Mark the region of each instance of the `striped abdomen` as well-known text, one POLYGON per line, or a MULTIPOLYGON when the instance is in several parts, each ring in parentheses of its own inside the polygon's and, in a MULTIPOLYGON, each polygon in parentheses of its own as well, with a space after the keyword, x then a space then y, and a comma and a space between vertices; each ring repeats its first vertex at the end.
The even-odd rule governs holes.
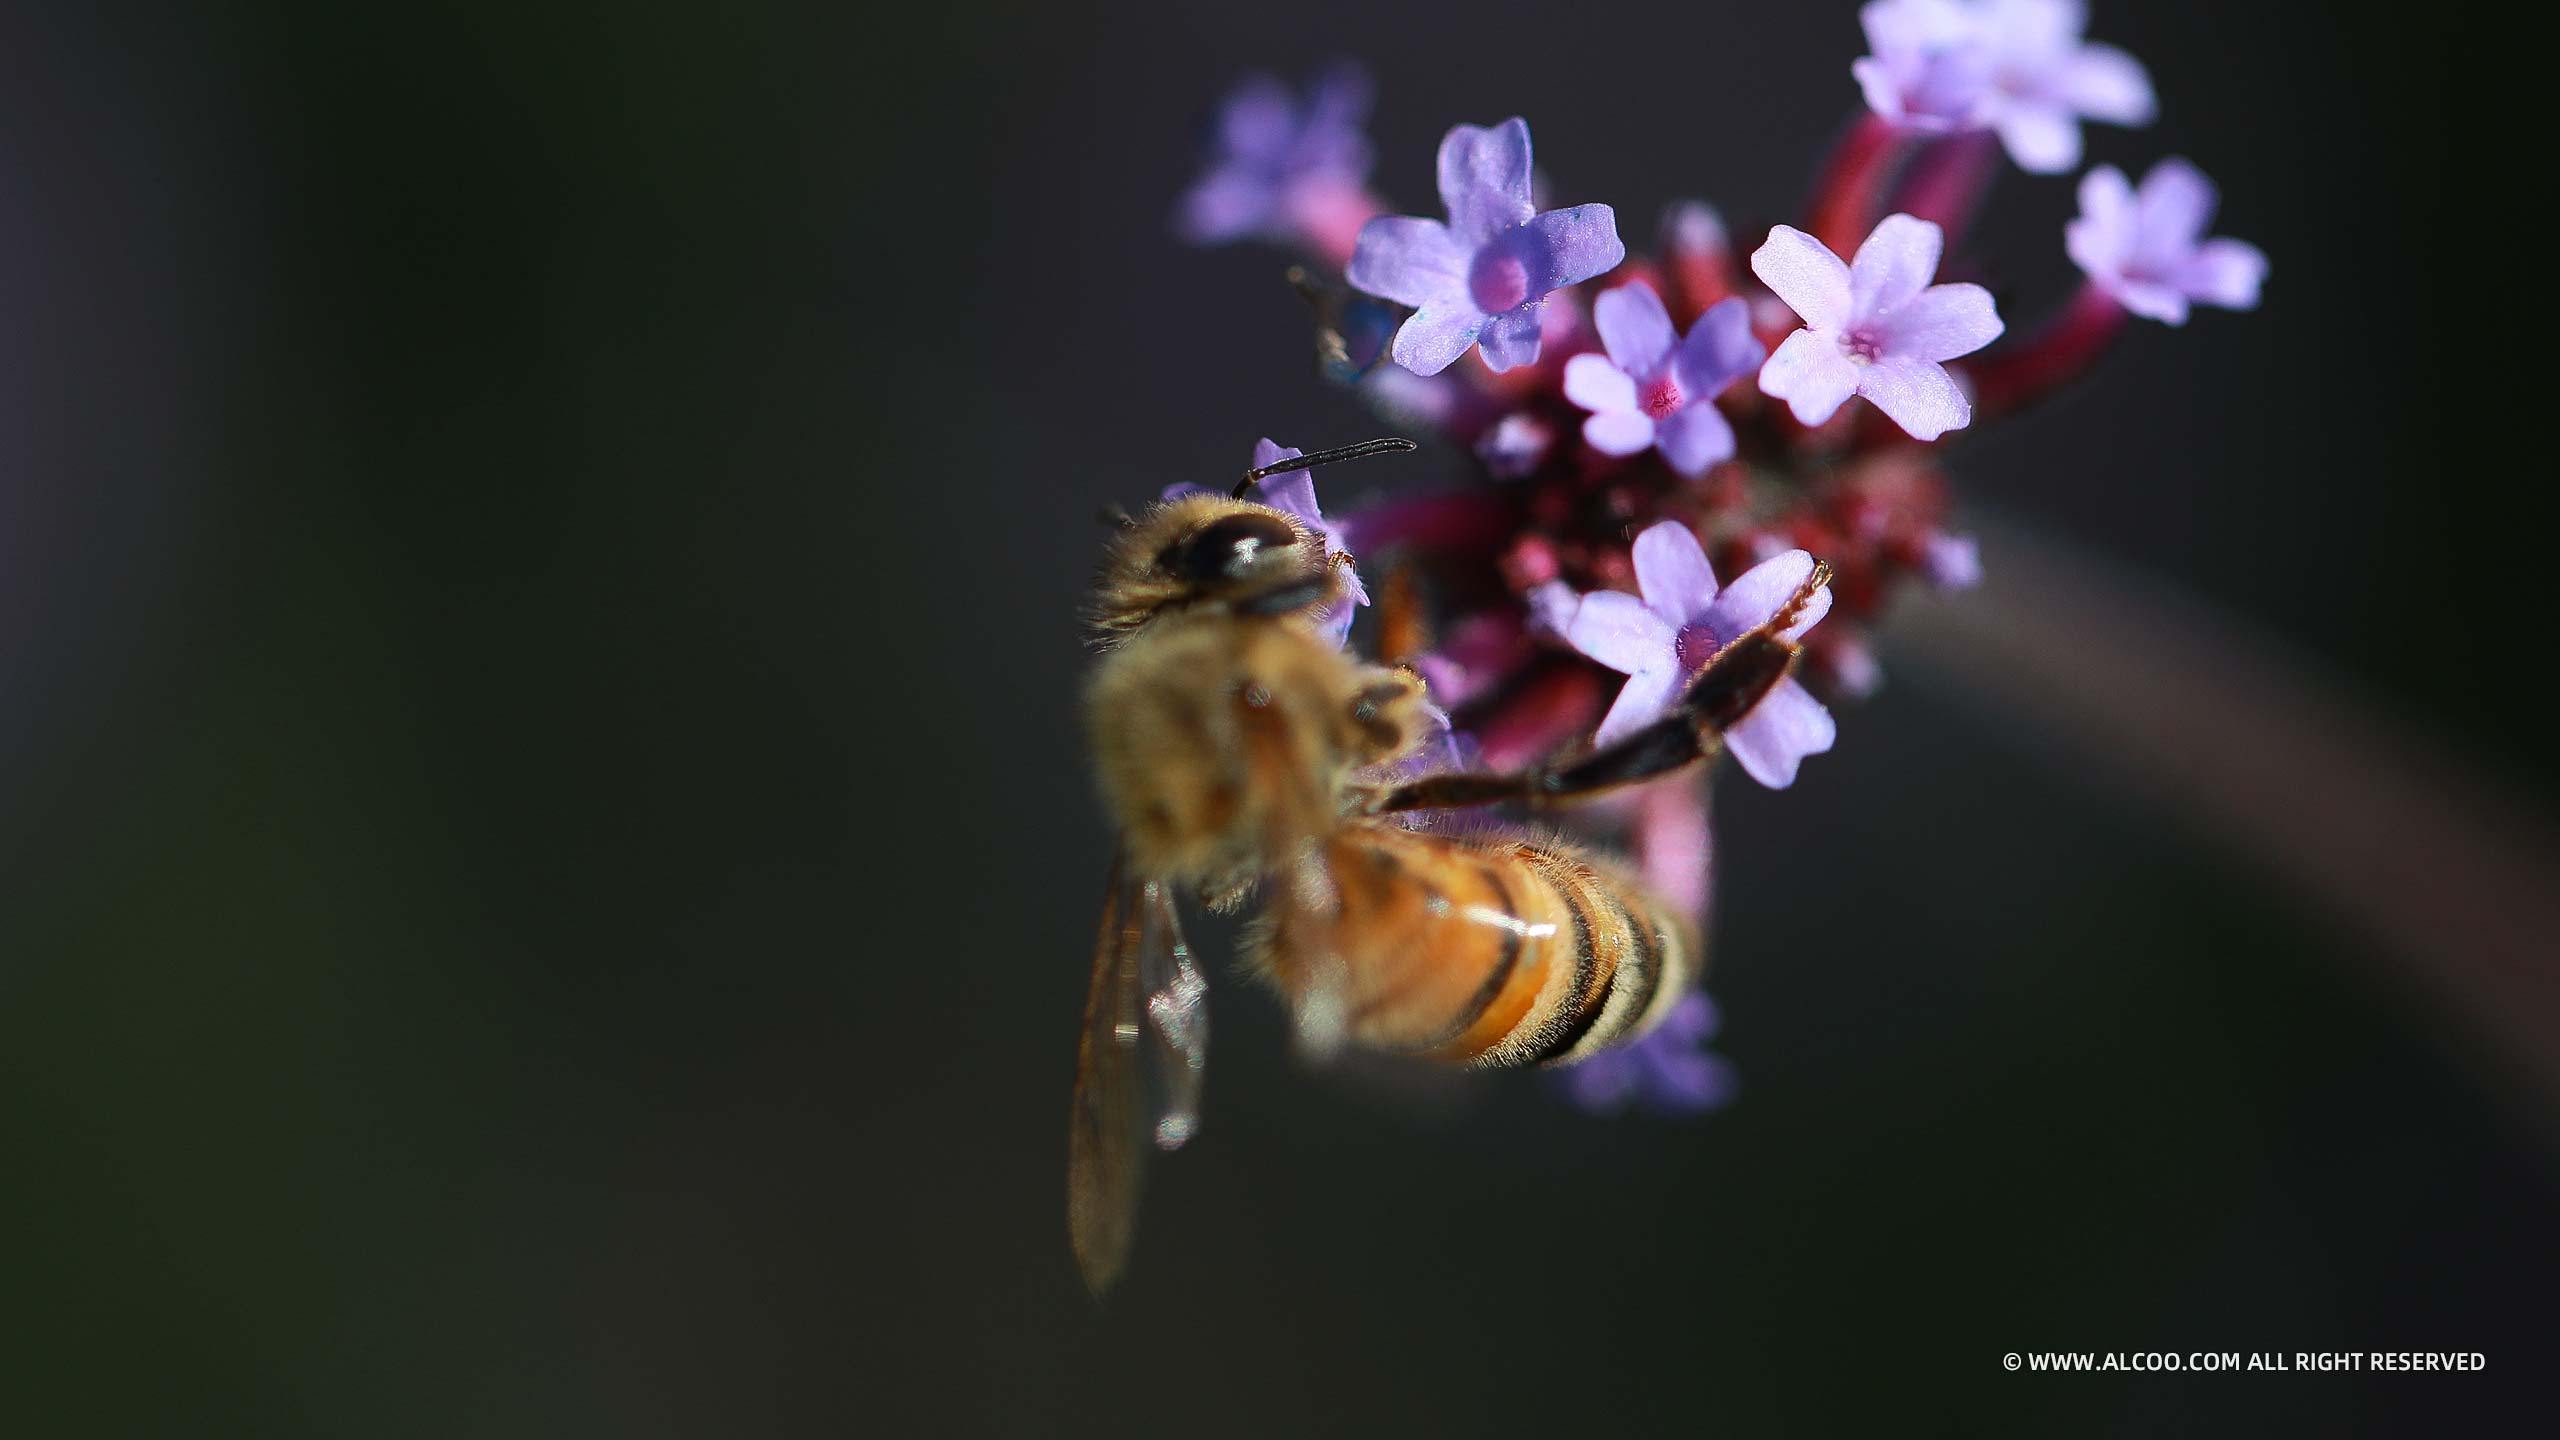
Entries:
POLYGON ((1262 960, 1292 1004, 1303 1004, 1322 987, 1337 986, 1346 1037, 1355 1043, 1468 1065, 1511 1066, 1578 1059, 1649 1030, 1695 979, 1699 956, 1689 928, 1624 876, 1570 847, 1510 837, 1454 837, 1377 824, 1346 827, 1325 848, 1338 906, 1327 916, 1294 904, 1285 885, 1269 907, 1262 960))

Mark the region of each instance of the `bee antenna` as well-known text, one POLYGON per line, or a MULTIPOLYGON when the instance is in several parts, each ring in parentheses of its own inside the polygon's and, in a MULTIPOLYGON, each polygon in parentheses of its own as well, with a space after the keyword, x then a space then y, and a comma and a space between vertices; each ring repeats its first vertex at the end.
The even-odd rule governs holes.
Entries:
POLYGON ((1125 530, 1136 529, 1139 522, 1126 508, 1115 501, 1098 509, 1096 518, 1099 523, 1125 530))
POLYGON ((1409 452, 1418 448, 1415 442, 1399 437, 1383 437, 1347 446, 1283 460, 1247 471, 1232 493, 1232 498, 1241 499, 1263 479, 1269 476, 1385 454, 1409 452))

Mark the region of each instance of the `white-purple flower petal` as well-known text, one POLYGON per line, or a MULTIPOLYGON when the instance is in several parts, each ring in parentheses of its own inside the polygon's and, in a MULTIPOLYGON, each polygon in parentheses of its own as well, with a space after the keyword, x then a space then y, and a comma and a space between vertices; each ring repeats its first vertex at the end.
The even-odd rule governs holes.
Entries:
POLYGON ((1825 423, 1852 393, 1862 394, 1916 438, 1930 440, 1970 422, 1970 403, 1940 362, 1980 349, 2003 330, 1989 293, 1974 285, 1931 285, 1943 241, 1937 225, 1899 213, 1885 218, 1860 248, 1855 264, 1846 267, 1820 242, 1789 227, 1778 226, 1753 257, 1753 270, 1809 322, 1787 337, 1760 372, 1763 393, 1787 401, 1800 423, 1825 423))
POLYGON ((1908 129, 1938 134, 1992 128, 2019 167, 2037 173, 2064 173, 2079 163, 2083 118, 2130 126, 2147 124, 2157 108, 2144 67, 2122 50, 2084 41, 2085 7, 2077 0, 1876 0, 1860 10, 1870 52, 1851 68, 1870 107, 1880 116, 1908 129))
MULTIPOLYGON (((1639 730, 1665 713, 1721 649, 1775 619, 1811 578, 1815 561, 1799 549, 1762 562, 1721 590, 1695 534, 1679 521, 1662 521, 1638 535, 1632 553, 1642 598, 1608 590, 1584 595, 1563 629, 1567 642, 1594 661, 1630 676, 1593 738, 1606 745, 1639 730)), ((1831 748, 1835 734, 1828 712, 1789 678, 1727 732, 1727 744, 1753 778, 1776 789, 1790 783, 1803 756, 1831 748)), ((1799 640, 1830 608, 1828 586, 1816 590, 1782 635, 1799 640)))
POLYGON ((1734 453, 1733 431, 1712 403, 1718 394, 1758 366, 1765 353, 1750 331, 1747 302, 1734 296, 1709 309, 1685 340, 1677 333, 1657 293, 1638 280, 1603 293, 1594 304, 1594 320, 1608 356, 1585 355, 1568 360, 1565 377, 1566 397, 1593 414, 1584 423, 1585 440, 1603 453, 1625 457, 1656 445, 1677 472, 1694 477, 1734 453))
POLYGON ((1399 330, 1391 351, 1397 363, 1424 375, 1437 374, 1475 345, 1497 372, 1536 361, 1541 349, 1541 313, 1549 294, 1614 268, 1625 256, 1609 206, 1585 205, 1538 214, 1534 205, 1530 138, 1525 122, 1515 118, 1494 127, 1454 126, 1442 143, 1437 167, 1448 224, 1407 217, 1378 217, 1362 228, 1346 273, 1352 286, 1417 309, 1399 330))
POLYGON ((2255 246, 2228 238, 2204 239, 2218 201, 2212 182, 2189 162, 2174 157, 2155 164, 2137 191, 2115 167, 2098 167, 2083 178, 2079 191, 2081 214, 2065 226, 2066 250, 2092 282, 2129 312, 2173 325, 2184 324, 2191 303, 2199 302, 2237 310, 2254 309, 2268 270, 2267 258, 2255 246))

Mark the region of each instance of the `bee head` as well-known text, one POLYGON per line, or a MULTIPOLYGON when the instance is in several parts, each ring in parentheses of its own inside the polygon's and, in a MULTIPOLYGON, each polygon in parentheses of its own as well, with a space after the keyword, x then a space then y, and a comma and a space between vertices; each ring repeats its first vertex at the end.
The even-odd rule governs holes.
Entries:
POLYGON ((1213 494, 1194 494, 1164 502, 1124 524, 1107 549, 1089 614, 1099 644, 1117 644, 1164 612, 1215 603, 1243 613, 1281 615, 1323 605, 1332 598, 1337 582, 1321 536, 1292 514, 1265 505, 1213 494))

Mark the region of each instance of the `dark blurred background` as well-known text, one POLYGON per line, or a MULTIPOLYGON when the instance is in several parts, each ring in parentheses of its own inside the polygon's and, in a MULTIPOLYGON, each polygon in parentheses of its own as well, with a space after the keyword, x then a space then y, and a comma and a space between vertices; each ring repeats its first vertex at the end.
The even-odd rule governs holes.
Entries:
MULTIPOLYGON (((1429 1091, 1302 1073, 1266 998, 1226 983, 1203 1138, 1156 1173, 1132 1274, 1098 1309, 1068 1262, 1061 1194, 1066 1083, 1107 844, 1079 757, 1077 602, 1100 504, 1235 470, 1256 436, 1335 444, 1379 427, 1315 376, 1277 252, 1181 250, 1166 228, 1204 117, 1239 72, 1358 54, 1381 71, 1379 188, 1423 211, 1444 127, 1527 114, 1560 201, 1612 200, 1633 238, 1674 198, 1711 198, 1743 234, 1798 213, 1809 171, 1856 101, 1850 4, 1195 8, 1147 1, 870 17, 839 7, 10 7, 0 28, 0 1185, 0 1427, 17 1434, 627 1435, 1719 1431, 1729 1433, 2444 1433, 2551 1358, 2553 1117, 2356 934, 2054 736, 1923 682, 1888 687, 1784 796, 1726 782, 1716 970, 1742 1100, 1703 1122, 1580 1118, 1524 1076, 1429 1091), (2487 1376, 2006 1375, 2006 1350, 2482 1350, 2487 1376)), ((1967 494, 2154 572, 2262 628, 2539 814, 2560 792, 2531 678, 2547 657, 2538 427, 2507 406, 2541 378, 2521 196, 2449 163, 2520 143, 2461 10, 2117 3, 2092 28, 2149 63, 2165 113, 2149 131, 2091 130, 2093 162, 2191 155, 2225 185, 2223 225, 2275 259, 2264 309, 2136 330, 2092 387, 1963 447, 1967 494)), ((2017 318, 2064 294, 2069 184, 2007 174, 1976 245, 2017 318)), ((1432 452, 1360 477, 1380 490, 1455 477, 1460 458, 1432 452)))

